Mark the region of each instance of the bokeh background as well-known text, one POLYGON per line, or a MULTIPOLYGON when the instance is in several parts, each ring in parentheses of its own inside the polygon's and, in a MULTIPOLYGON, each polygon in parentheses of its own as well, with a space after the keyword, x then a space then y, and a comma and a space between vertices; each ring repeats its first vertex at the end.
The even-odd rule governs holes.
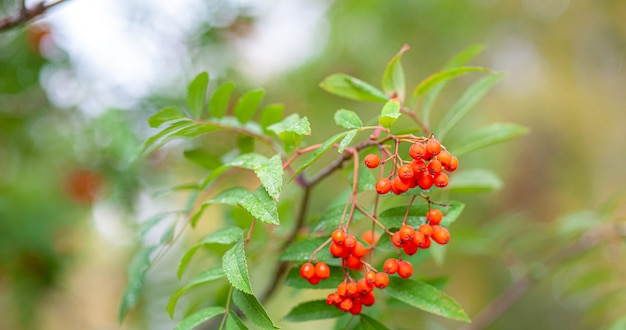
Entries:
MULTIPOLYGON (((553 268, 532 269, 548 254, 563 248, 585 229, 603 221, 624 221, 625 211, 616 197, 625 188, 626 116, 626 0, 421 0, 417 1, 241 0, 71 0, 52 9, 42 19, 0 34, 0 322, 0 329, 170 329, 176 324, 163 310, 169 296, 179 284, 171 270, 181 252, 175 250, 150 272, 142 303, 121 326, 117 322, 117 308, 126 280, 127 265, 137 246, 136 233, 138 223, 185 200, 181 198, 153 200, 156 191, 199 177, 201 171, 181 159, 182 143, 175 142, 145 159, 134 159, 143 139, 154 133, 145 120, 162 106, 183 103, 187 83, 200 71, 208 71, 214 88, 219 81, 236 80, 239 92, 258 85, 267 91, 266 102, 283 102, 288 113, 297 112, 310 117, 313 134, 306 143, 317 143, 336 131, 329 123, 336 109, 343 108, 374 114, 377 106, 340 99, 322 91, 317 85, 328 73, 345 72, 377 85, 388 60, 406 43, 412 48, 402 57, 410 86, 441 68, 448 59, 471 44, 483 44, 486 50, 472 62, 507 74, 456 130, 460 132, 495 122, 514 122, 530 127, 530 134, 515 141, 462 157, 465 166, 491 169, 499 174, 504 186, 500 190, 472 196, 453 196, 467 203, 466 212, 453 228, 459 239, 452 241, 445 264, 425 263, 417 270, 423 274, 448 276, 447 290, 473 317, 521 274, 533 269, 535 283, 524 296, 489 327, 496 329, 581 329, 608 327, 622 316, 626 300, 623 242, 586 252, 553 268), (607 202, 616 205, 612 214, 602 213, 607 202)), ((469 75, 451 85, 435 108, 434 122, 476 77, 469 75)), ((406 320, 430 329, 460 328, 461 324, 406 311, 406 320)), ((277 321, 290 309, 284 301, 302 300, 308 293, 284 292, 267 306, 277 321)), ((331 201, 330 184, 317 189, 311 209, 320 213, 331 201)), ((19 1, 5 0, 0 1, 1 18, 19 12, 19 1)), ((278 321, 284 329, 305 329, 301 325, 278 321)))

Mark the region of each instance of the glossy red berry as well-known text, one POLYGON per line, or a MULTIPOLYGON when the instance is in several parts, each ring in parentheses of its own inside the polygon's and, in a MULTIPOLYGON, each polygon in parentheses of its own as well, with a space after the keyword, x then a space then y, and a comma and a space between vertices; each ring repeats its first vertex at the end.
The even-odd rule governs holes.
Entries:
POLYGON ((320 278, 315 275, 312 277, 307 279, 308 282, 313 285, 317 285, 321 280, 320 278))
POLYGON ((362 305, 368 306, 372 306, 375 302, 375 296, 373 290, 365 295, 363 295, 360 299, 362 305))
POLYGON ((427 171, 427 166, 424 160, 420 159, 419 159, 411 162, 411 166, 413 170, 415 178, 416 177, 427 171))
POLYGON ((325 279, 329 277, 330 275, 330 270, 329 266, 325 263, 324 262, 320 262, 315 265, 315 276, 319 277, 321 279, 325 279))
POLYGON ((367 282, 365 278, 361 278, 357 283, 357 291, 359 295, 364 295, 370 292, 374 289, 374 285, 367 282))
POLYGON ((364 277, 365 279, 368 283, 373 285, 375 282, 376 277, 376 273, 373 271, 367 271, 364 277))
POLYGON ((440 188, 444 188, 448 185, 449 179, 446 173, 438 173, 434 178, 434 185, 440 188))
POLYGON ((417 183, 420 188, 424 190, 427 190, 431 188, 434 182, 434 180, 433 176, 427 173, 423 173, 418 179, 417 183))
POLYGON ((334 305, 341 302, 343 300, 337 292, 332 292, 334 293, 330 293, 327 297, 326 302, 328 305, 334 305))
POLYGON ((300 276, 305 279, 309 279, 316 275, 315 269, 315 266, 311 263, 304 263, 300 268, 300 276))
POLYGON ((422 224, 418 229, 418 231, 424 235, 425 237, 429 237, 432 235, 433 231, 432 226, 429 224, 422 224))
POLYGON ((384 262, 383 267, 384 272, 388 274, 393 274, 397 272, 398 268, 398 260, 394 258, 389 258, 384 262))
POLYGON ((334 242, 331 242, 329 250, 330 250, 331 255, 338 258, 344 258, 350 255, 350 251, 346 249, 343 245, 339 245, 334 242))
POLYGON ((364 232, 361 237, 363 241, 364 241, 371 246, 372 245, 378 242, 379 238, 379 234, 374 231, 370 230, 364 232))
POLYGON ((351 255, 345 259, 345 263, 348 268, 355 270, 360 270, 363 264, 362 263, 360 259, 351 255))
POLYGON ((398 271, 397 271, 399 276, 406 279, 407 278, 411 277, 413 273, 413 267, 411 263, 407 261, 399 261, 398 264, 398 271))
POLYGON ((441 221, 443 216, 442 212, 438 209, 431 208, 427 213, 426 216, 427 221, 432 225, 438 225, 441 221))
POLYGON ((398 231, 394 233, 391 239, 392 243, 395 247, 399 248, 403 247, 404 243, 401 237, 401 235, 399 231, 398 231))
POLYGON ((420 159, 424 156, 426 152, 426 148, 424 144, 419 142, 415 142, 409 149, 409 153, 410 157, 416 160, 420 159))
POLYGON ((343 297, 344 296, 347 294, 347 282, 344 281, 339 284, 337 288, 337 293, 341 296, 343 297))
POLYGON ((426 152, 434 156, 438 155, 439 154, 441 150, 441 146, 439 142, 435 139, 429 139, 426 144, 426 152))
POLYGON ((360 258, 370 251, 360 242, 357 242, 351 253, 353 257, 360 258))
POLYGON ((375 285, 376 287, 380 289, 384 289, 388 285, 389 281, 388 275, 382 272, 378 272, 377 274, 376 272, 375 285))
POLYGON ((349 311, 351 314, 356 315, 360 314, 362 310, 362 304, 359 298, 359 300, 354 299, 356 300, 353 300, 353 305, 351 309, 349 311))
POLYGON ((339 304, 339 308, 344 311, 347 312, 351 310, 353 306, 353 300, 350 298, 344 298, 342 302, 339 304))
POLYGON ((414 236, 413 238, 413 242, 416 246, 420 248, 424 248, 425 240, 425 236, 421 233, 422 232, 416 231, 414 236))
POLYGON ((441 162, 435 158, 428 163, 427 169, 428 167, 428 172, 433 175, 436 175, 442 172, 443 168, 441 162))
POLYGON ((439 160, 444 167, 450 164, 452 157, 452 155, 446 150, 441 150, 441 151, 437 156, 437 160, 439 160))
POLYGON ((392 182, 387 178, 381 178, 376 182, 375 187, 377 193, 382 194, 386 194, 390 192, 392 188, 392 182))
POLYGON ((411 241, 413 238, 415 232, 413 228, 414 227, 412 227, 408 225, 404 225, 398 230, 399 234, 402 241, 411 241))
POLYGON ((396 177, 392 182, 392 191, 397 195, 401 194, 409 190, 409 183, 404 181, 399 177, 396 177))
POLYGON ((449 164, 445 165, 444 167, 446 171, 451 172, 452 172, 456 170, 458 166, 458 161, 457 157, 453 156, 452 156, 449 164))
POLYGON ((450 239, 450 235, 449 231, 445 228, 441 226, 437 225, 433 225, 435 226, 432 226, 433 230, 432 239, 439 244, 443 245, 448 243, 450 239))
POLYGON ((336 229, 331 235, 333 242, 340 245, 345 241, 346 235, 345 231, 342 229, 336 229))
POLYGON ((365 165, 369 168, 373 168, 371 169, 378 167, 380 163, 380 159, 378 155, 374 154, 369 154, 365 157, 364 161, 365 165))
POLYGON ((357 238, 352 235, 347 235, 344 241, 344 248, 350 252, 354 249, 357 243, 357 238))
POLYGON ((418 245, 413 242, 415 241, 411 240, 406 242, 403 248, 405 254, 410 256, 415 254, 418 250, 418 245))
POLYGON ((357 282, 348 282, 346 286, 346 296, 351 297, 352 297, 356 295, 358 291, 358 287, 356 283, 357 282))
POLYGON ((408 182, 409 180, 413 178, 414 174, 413 170, 411 166, 412 165, 403 165, 399 167, 398 172, 398 178, 404 182, 408 182))

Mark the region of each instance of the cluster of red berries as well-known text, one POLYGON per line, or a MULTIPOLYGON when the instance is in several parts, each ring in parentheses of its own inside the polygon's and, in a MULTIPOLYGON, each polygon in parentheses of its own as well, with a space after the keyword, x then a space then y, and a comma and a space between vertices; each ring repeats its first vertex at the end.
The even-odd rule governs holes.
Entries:
MULTIPOLYGON (((401 194, 412 188, 419 187, 424 190, 428 190, 434 185, 442 189, 448 185, 448 175, 442 171, 452 172, 456 170, 458 166, 458 159, 449 152, 442 148, 441 144, 434 138, 429 138, 424 141, 419 140, 413 143, 409 149, 409 155, 413 160, 410 162, 400 161, 400 166, 386 178, 381 178, 376 182, 375 189, 380 194, 386 194, 392 192, 397 195, 401 194)), ((378 167, 381 161, 379 156, 375 154, 370 154, 365 157, 365 165, 369 168, 374 168, 378 167)))
POLYGON ((314 285, 318 284, 321 280, 326 279, 330 276, 330 269, 328 265, 324 262, 320 262, 315 265, 309 262, 302 265, 300 269, 300 273, 301 277, 307 280, 310 284, 314 285))
POLYGON ((427 212, 426 217, 427 222, 419 226, 416 231, 411 225, 403 225, 391 238, 392 244, 399 249, 403 249, 406 255, 413 255, 420 249, 428 249, 431 245, 431 239, 439 244, 444 245, 448 243, 450 239, 450 232, 444 227, 439 225, 443 217, 442 211, 432 208, 427 212))
POLYGON ((362 311, 362 306, 372 306, 375 302, 374 288, 384 289, 388 285, 389 281, 388 275, 382 272, 367 271, 362 278, 357 281, 351 280, 345 280, 339 284, 336 291, 328 295, 326 301, 328 305, 333 305, 345 312, 349 312, 353 314, 358 314, 362 311))

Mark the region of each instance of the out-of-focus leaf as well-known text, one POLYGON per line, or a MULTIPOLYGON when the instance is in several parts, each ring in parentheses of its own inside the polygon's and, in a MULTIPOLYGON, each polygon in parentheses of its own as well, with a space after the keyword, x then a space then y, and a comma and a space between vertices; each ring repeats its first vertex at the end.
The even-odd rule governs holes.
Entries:
POLYGON ((518 137, 523 135, 528 134, 528 128, 520 125, 508 123, 496 123, 478 130, 465 138, 461 139, 458 144, 451 148, 450 147, 451 153, 457 156, 468 152, 473 151, 492 145, 504 142, 518 137))
POLYGON ((387 95, 391 95, 395 94, 400 100, 404 100, 405 92, 405 77, 403 69, 401 63, 401 58, 403 53, 409 50, 409 46, 405 44, 399 52, 391 59, 386 68, 383 75, 382 84, 383 90, 387 95))
MULTIPOLYGON (((405 216, 408 205, 401 205, 392 207, 380 212, 378 219, 385 227, 394 228, 398 228, 400 227, 405 216)), ((430 208, 436 208, 441 210, 444 215, 441 224, 446 227, 447 227, 455 221, 461 213, 465 206, 463 203, 455 201, 446 201, 445 204, 449 206, 441 206, 432 204, 430 208)), ((425 218, 428 211, 428 204, 424 203, 419 204, 413 204, 408 214, 407 221, 408 224, 415 227, 425 223, 425 218)))
POLYGON ((441 142, 447 133, 451 129, 473 108, 494 84, 504 76, 503 72, 497 74, 489 75, 480 79, 468 88, 456 103, 455 103, 442 120, 436 135, 441 142))
POLYGON ((293 176, 295 177, 297 175, 314 163, 317 160, 325 153, 336 143, 341 139, 343 139, 349 132, 342 132, 333 136, 324 142, 320 147, 316 149, 313 153, 295 172, 293 176))
POLYGON ((264 107, 261 113, 260 117, 259 122, 264 130, 271 125, 280 122, 284 112, 284 104, 271 104, 264 107))
POLYGON ((467 322, 471 322, 469 318, 463 309, 455 299, 434 287, 425 283, 416 281, 409 279, 404 279, 391 277, 388 286, 384 291, 392 297, 397 299, 412 306, 437 315, 456 320, 467 322))
POLYGON ((187 283, 181 288, 176 291, 171 297, 167 305, 167 310, 171 318, 173 318, 177 302, 182 295, 191 289, 200 285, 223 278, 225 275, 221 267, 217 268, 210 269, 196 276, 187 283))
POLYGON ((224 307, 218 306, 208 307, 197 312, 187 317, 180 323, 176 326, 175 330, 189 330, 193 329, 204 322, 221 314, 225 313, 224 307))
POLYGON ((302 303, 294 307, 283 319, 290 322, 301 322, 339 317, 345 313, 334 306, 327 305, 325 300, 315 300, 302 303))
POLYGON ((239 290, 234 290, 232 297, 233 301, 237 307, 239 307, 248 318, 251 322, 263 329, 279 329, 274 324, 262 305, 259 302, 255 296, 239 290))
POLYGON ((237 103, 234 109, 234 113, 237 118, 241 123, 245 123, 249 121, 254 115, 260 103, 264 96, 265 92, 261 89, 257 89, 248 92, 241 97, 237 103))
MULTIPOLYGON (((323 231, 331 231, 331 229, 336 229, 339 225, 344 211, 345 205, 338 205, 329 208, 325 211, 317 222, 312 232, 323 231)), ((355 210, 352 221, 356 221, 363 217, 363 213, 356 209, 355 210)), ((346 212, 346 216, 349 211, 349 208, 346 212)))
POLYGON ((261 186, 253 192, 249 194, 238 203, 243 208, 247 211, 254 217, 265 223, 280 225, 276 202, 270 197, 265 188, 261 186))
POLYGON ((215 204, 223 204, 232 206, 236 205, 250 194, 250 192, 248 189, 241 187, 234 187, 226 190, 222 192, 217 196, 209 200, 204 202, 200 207, 190 218, 190 224, 194 227, 201 216, 206 209, 208 207, 215 204))
POLYGON ((252 294, 252 290, 248 273, 248 269, 244 247, 243 239, 241 239, 225 253, 222 259, 222 267, 229 282, 237 289, 247 293, 252 294))
POLYGON ((182 110, 177 107, 173 106, 169 106, 162 109, 157 112, 148 119, 148 123, 150 127, 157 128, 162 124, 166 122, 179 119, 186 118, 185 114, 182 110))
POLYGON ((213 93, 210 99, 209 104, 209 111, 210 115, 216 118, 221 118, 225 115, 229 102, 232 93, 235 87, 235 82, 228 82, 219 86, 213 93))
POLYGON ((336 289, 338 283, 342 282, 344 279, 343 273, 340 267, 336 266, 329 266, 330 270, 331 270, 329 278, 321 281, 316 285, 312 285, 305 279, 300 276, 299 269, 300 264, 298 267, 293 267, 289 272, 283 284, 290 287, 301 289, 336 289))
POLYGON ((349 145, 358 133, 358 130, 354 129, 355 130, 348 131, 348 133, 340 142, 337 150, 340 154, 344 152, 345 148, 349 145))
POLYGON ((122 297, 122 303, 121 301, 118 317, 119 323, 123 320, 129 309, 135 307, 138 301, 145 281, 145 276, 152 264, 150 256, 157 246, 150 246, 142 249, 135 255, 129 267, 128 274, 129 281, 122 297))
POLYGON ((241 239, 243 231, 240 227, 226 227, 208 235, 198 243, 191 247, 183 256, 180 261, 177 273, 178 278, 180 279, 184 273, 191 259, 198 249, 202 247, 210 244, 214 244, 229 245, 234 243, 241 239))
POLYGON ((226 321, 225 326, 226 330, 248 330, 248 328, 234 311, 229 311, 226 321))
POLYGON ((241 153, 244 154, 250 153, 254 151, 255 147, 255 142, 254 138, 248 135, 243 134, 239 134, 237 137, 237 146, 241 153))
POLYGON ((339 126, 344 128, 349 129, 361 128, 363 125, 362 121, 356 113, 352 111, 344 109, 340 109, 334 114, 335 123, 339 126))
POLYGON ((210 170, 214 169, 222 165, 219 157, 204 150, 200 149, 193 149, 189 150, 184 150, 184 157, 197 165, 210 170))
POLYGON ((208 83, 209 81, 209 76, 207 72, 202 72, 194 78, 194 80, 189 84, 187 96, 187 106, 191 114, 196 118, 201 118, 204 108, 208 83))
POLYGON ((414 91, 413 96, 418 97, 426 93, 439 84, 449 81, 455 78, 471 72, 491 72, 490 70, 485 68, 479 67, 458 67, 441 71, 430 76, 425 79, 418 85, 414 91))
POLYGON ((359 329, 362 330, 391 330, 388 327, 371 317, 365 314, 360 314, 359 317, 359 329))
MULTIPOLYGON (((329 238, 326 237, 319 237, 317 238, 307 239, 295 243, 286 248, 281 254, 278 259, 282 261, 307 262, 312 252, 322 244, 329 238)), ((328 248, 323 248, 317 255, 318 260, 330 260, 333 258, 329 252, 328 248)))
POLYGON ((390 128, 396 121, 401 115, 399 102, 394 99, 387 102, 383 107, 379 116, 378 121, 382 126, 386 128, 390 128))
POLYGON ((460 172, 454 175, 450 180, 448 187, 449 190, 456 192, 470 193, 479 192, 484 192, 498 190, 502 188, 502 182, 495 173, 488 170, 480 169, 473 169, 460 172))
POLYGON ((388 98, 384 93, 371 85, 356 78, 342 73, 337 73, 327 77, 320 83, 320 87, 330 93, 339 96, 355 100, 381 102, 385 102, 388 98))
POLYGON ((166 219, 170 216, 174 214, 181 213, 178 211, 175 211, 171 212, 166 212, 158 214, 152 217, 141 223, 140 227, 138 231, 137 236, 142 239, 151 229, 162 221, 166 219))

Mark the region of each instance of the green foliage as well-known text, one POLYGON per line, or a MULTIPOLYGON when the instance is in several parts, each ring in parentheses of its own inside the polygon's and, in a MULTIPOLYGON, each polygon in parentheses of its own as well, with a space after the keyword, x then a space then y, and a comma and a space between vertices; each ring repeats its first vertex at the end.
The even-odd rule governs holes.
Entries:
POLYGON ((203 323, 225 312, 225 309, 222 307, 208 307, 201 310, 185 318, 182 322, 178 324, 175 330, 189 330, 193 329, 203 323))
POLYGON ((239 290, 234 290, 232 297, 234 303, 237 307, 241 309, 248 319, 254 324, 263 329, 279 329, 274 324, 270 317, 254 295, 243 292, 239 290))
POLYGON ((330 93, 343 97, 355 100, 379 102, 385 102, 389 98, 381 91, 367 83, 343 73, 337 73, 339 74, 334 74, 327 77, 320 83, 320 87, 330 93))
POLYGON ((226 275, 228 280, 235 288, 248 294, 252 294, 252 289, 251 287, 243 240, 239 240, 234 246, 225 253, 222 259, 222 267, 226 275))
POLYGON ((140 294, 145 282, 145 276, 152 264, 150 256, 156 247, 154 246, 150 246, 139 251, 130 264, 128 273, 129 282, 123 295, 118 316, 118 320, 121 322, 125 317, 129 309, 135 307, 139 300, 140 294))
POLYGON ((345 313, 327 304, 325 300, 316 300, 302 303, 294 307, 283 319, 290 322, 300 322, 332 318, 336 318, 343 315, 345 313))
POLYGON ((208 73, 204 72, 196 76, 194 80, 190 84, 188 88, 187 99, 187 106, 193 118, 200 118, 203 114, 206 96, 206 92, 209 81, 209 77, 208 73))

